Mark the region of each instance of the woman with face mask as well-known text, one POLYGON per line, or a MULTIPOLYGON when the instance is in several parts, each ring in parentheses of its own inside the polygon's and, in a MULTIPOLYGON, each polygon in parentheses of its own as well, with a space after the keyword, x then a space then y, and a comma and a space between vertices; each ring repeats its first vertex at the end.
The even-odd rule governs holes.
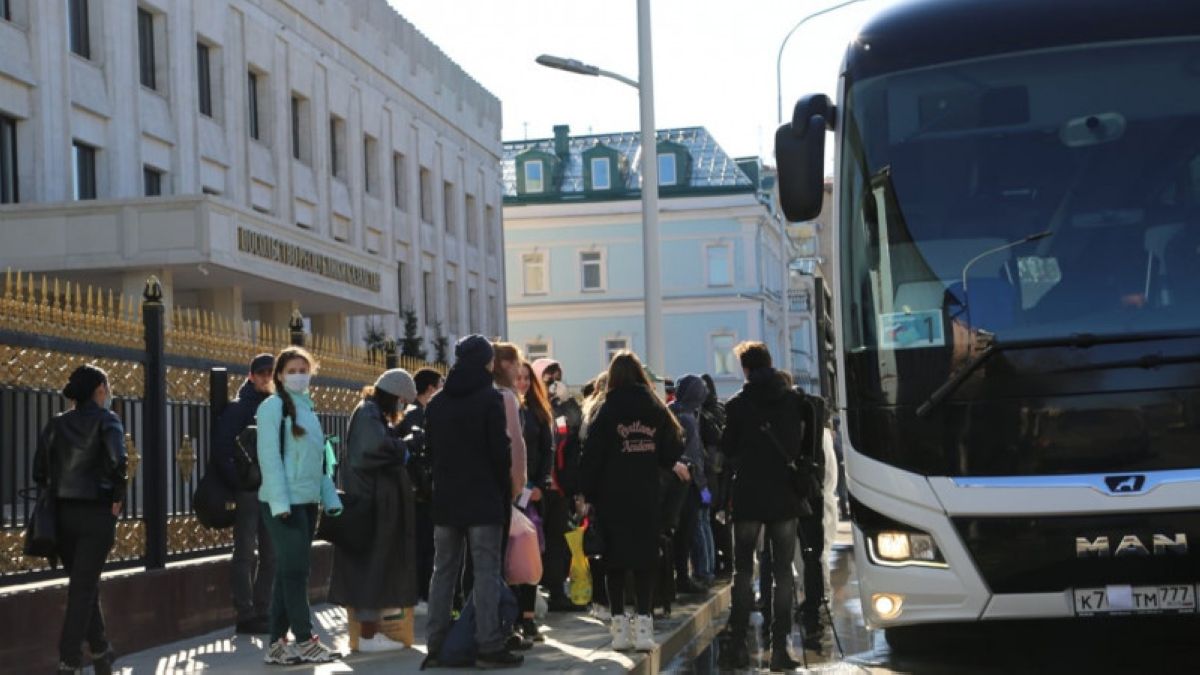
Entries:
POLYGON ((341 514, 342 506, 331 477, 332 469, 326 448, 325 437, 309 391, 309 385, 318 365, 310 354, 302 348, 288 347, 277 356, 273 376, 275 393, 264 401, 257 410, 257 453, 262 475, 259 497, 263 517, 276 554, 276 572, 269 615, 270 645, 265 660, 267 664, 328 663, 341 659, 341 655, 320 642, 313 632, 308 596, 311 545, 320 507, 332 518, 341 514), (287 641, 289 628, 295 641, 287 641))
POLYGON ((61 635, 58 673, 78 673, 82 667, 81 643, 86 639, 90 646, 95 673, 111 673, 115 655, 107 639, 99 601, 98 586, 103 566, 114 544, 115 526, 126 494, 127 470, 124 430, 120 418, 111 411, 112 395, 107 374, 96 366, 82 365, 72 373, 62 394, 74 403, 72 409, 54 417, 40 434, 32 477, 41 490, 50 490, 56 502, 57 552, 70 576, 65 619, 61 635))
POLYGON ((364 389, 364 397, 351 416, 346 437, 345 452, 338 470, 338 479, 346 495, 371 501, 374 527, 370 545, 362 554, 335 547, 329 602, 347 607, 362 627, 356 650, 363 652, 377 652, 401 649, 405 646, 379 632, 384 608, 409 608, 415 606, 417 598, 415 543, 415 510, 412 487, 405 466, 408 455, 407 444, 389 429, 389 421, 397 421, 405 407, 417 397, 415 382, 406 370, 397 368, 383 372, 374 385, 364 389))

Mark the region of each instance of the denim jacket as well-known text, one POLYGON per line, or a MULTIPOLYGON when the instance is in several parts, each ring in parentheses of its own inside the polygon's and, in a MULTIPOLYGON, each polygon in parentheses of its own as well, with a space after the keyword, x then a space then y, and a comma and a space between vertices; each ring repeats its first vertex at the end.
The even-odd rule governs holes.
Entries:
POLYGON ((283 400, 277 395, 271 395, 257 409, 257 451, 263 479, 259 492, 259 500, 269 505, 272 517, 288 513, 293 505, 320 503, 326 512, 333 514, 340 512, 342 506, 330 474, 332 467, 326 467, 325 436, 313 408, 313 400, 306 394, 289 393, 295 404, 298 423, 307 433, 297 439, 291 432, 292 427, 290 418, 284 432, 284 451, 281 458, 279 432, 283 410, 283 400))

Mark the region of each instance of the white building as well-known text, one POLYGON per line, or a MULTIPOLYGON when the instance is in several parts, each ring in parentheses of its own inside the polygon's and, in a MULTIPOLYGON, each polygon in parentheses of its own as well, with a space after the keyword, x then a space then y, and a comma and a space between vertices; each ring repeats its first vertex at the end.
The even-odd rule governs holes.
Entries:
POLYGON ((401 334, 400 308, 414 308, 430 339, 439 320, 450 338, 469 332, 506 333, 501 220, 500 103, 382 0, 0 0, 0 264, 137 294, 150 272, 163 279, 169 303, 214 310, 236 319, 285 324, 295 304, 311 321, 315 332, 360 340, 369 321, 393 336, 401 334))

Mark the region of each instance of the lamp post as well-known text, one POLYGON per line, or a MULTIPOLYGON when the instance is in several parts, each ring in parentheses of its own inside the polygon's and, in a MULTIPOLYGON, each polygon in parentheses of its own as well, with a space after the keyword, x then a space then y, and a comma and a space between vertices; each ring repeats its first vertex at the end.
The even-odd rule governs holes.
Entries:
POLYGON ((638 89, 640 99, 642 240, 644 265, 644 315, 647 367, 659 378, 666 377, 662 319, 662 303, 658 214, 658 168, 656 132, 654 118, 651 30, 649 0, 637 0, 638 22, 639 78, 636 82, 628 78, 576 60, 542 54, 535 61, 541 65, 578 74, 607 77, 638 89))
POLYGON ((777 123, 782 125, 783 106, 782 99, 781 68, 783 51, 787 43, 791 37, 799 28, 810 20, 852 4, 863 1, 864 0, 843 0, 842 2, 805 16, 791 28, 784 38, 780 46, 777 58, 777 123))

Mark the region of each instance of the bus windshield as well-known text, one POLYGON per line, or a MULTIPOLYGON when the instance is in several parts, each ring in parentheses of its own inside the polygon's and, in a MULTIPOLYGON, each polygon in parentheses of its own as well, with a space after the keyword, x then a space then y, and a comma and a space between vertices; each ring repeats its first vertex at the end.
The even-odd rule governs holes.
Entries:
POLYGON ((847 85, 840 170, 843 295, 846 348, 851 351, 959 348, 981 334, 1013 340, 1091 333, 1189 329, 1200 326, 1200 46, 1200 38, 1087 45, 993 57, 879 76, 847 85))

